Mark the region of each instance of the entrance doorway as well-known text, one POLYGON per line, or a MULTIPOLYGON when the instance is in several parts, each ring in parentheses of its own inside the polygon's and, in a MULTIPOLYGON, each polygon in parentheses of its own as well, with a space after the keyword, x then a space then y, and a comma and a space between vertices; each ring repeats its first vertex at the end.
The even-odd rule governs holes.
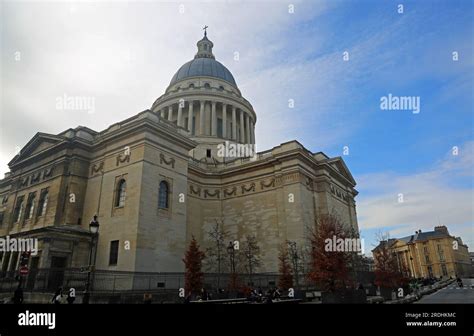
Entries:
POLYGON ((58 288, 62 286, 64 278, 64 272, 66 267, 67 257, 64 257, 52 256, 51 263, 50 273, 48 279, 48 290, 54 291, 58 289, 58 288))

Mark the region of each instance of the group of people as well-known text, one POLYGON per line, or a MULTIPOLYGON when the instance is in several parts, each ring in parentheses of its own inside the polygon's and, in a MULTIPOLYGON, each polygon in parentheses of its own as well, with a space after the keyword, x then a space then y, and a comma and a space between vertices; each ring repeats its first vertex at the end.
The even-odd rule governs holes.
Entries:
MULTIPOLYGON (((13 304, 20 304, 24 303, 24 299, 23 290, 20 285, 18 286, 14 293, 12 300, 13 304)), ((62 287, 59 287, 54 294, 50 302, 54 304, 61 304, 63 300, 63 296, 64 296, 62 287)), ((75 296, 73 295, 73 291, 68 291, 68 292, 66 300, 68 304, 73 304, 75 300, 75 296)))
MULTIPOLYGON (((270 288, 264 293, 261 287, 259 287, 250 290, 247 295, 242 295, 242 298, 246 297, 248 301, 255 303, 271 303, 275 300, 280 300, 282 295, 280 289, 276 288, 270 288)), ((206 301, 213 300, 213 294, 209 292, 204 288, 202 288, 198 295, 189 294, 185 299, 185 303, 189 303, 192 301, 206 301)), ((225 290, 219 289, 216 294, 217 298, 215 299, 219 299, 225 296, 225 290)))

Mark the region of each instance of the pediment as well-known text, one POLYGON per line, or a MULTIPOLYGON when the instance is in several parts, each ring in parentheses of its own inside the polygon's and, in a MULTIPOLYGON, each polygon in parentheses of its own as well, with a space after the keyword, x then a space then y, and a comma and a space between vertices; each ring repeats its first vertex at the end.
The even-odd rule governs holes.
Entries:
POLYGON ((14 158, 10 161, 9 165, 11 165, 24 160, 31 156, 35 155, 57 145, 66 140, 60 136, 47 134, 43 133, 37 133, 21 150, 19 154, 14 158))
POLYGON ((355 185, 356 183, 352 175, 349 170, 344 161, 341 157, 337 157, 330 160, 329 161, 330 166, 338 172, 348 180, 355 185))

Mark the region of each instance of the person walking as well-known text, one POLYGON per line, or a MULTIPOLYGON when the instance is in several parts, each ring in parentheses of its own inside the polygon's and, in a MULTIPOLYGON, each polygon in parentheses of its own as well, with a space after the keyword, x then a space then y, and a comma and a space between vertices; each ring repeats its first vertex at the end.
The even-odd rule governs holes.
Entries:
POLYGON ((21 287, 20 286, 15 290, 13 300, 14 305, 15 304, 22 304, 24 299, 23 295, 23 291, 21 287))
POLYGON ((59 287, 56 291, 52 299, 52 302, 55 304, 60 304, 62 299, 62 287, 59 287))

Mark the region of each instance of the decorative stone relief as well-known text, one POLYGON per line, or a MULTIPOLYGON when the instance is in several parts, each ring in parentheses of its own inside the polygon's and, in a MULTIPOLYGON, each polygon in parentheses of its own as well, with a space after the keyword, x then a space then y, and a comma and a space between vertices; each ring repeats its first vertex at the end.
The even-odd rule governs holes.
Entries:
POLYGON ((20 187, 24 187, 28 185, 29 180, 29 176, 23 178, 21 178, 19 182, 20 187))
POLYGON ((175 167, 175 160, 174 158, 170 158, 168 161, 163 154, 160 154, 160 164, 166 163, 165 164, 167 165, 171 165, 174 170, 175 167))
POLYGON ((245 194, 247 192, 255 192, 255 185, 256 187, 255 183, 252 182, 248 188, 244 185, 241 186, 241 190, 242 194, 245 194))
POLYGON ((264 180, 260 181, 261 188, 262 190, 266 188, 275 187, 275 178, 273 178, 267 183, 266 184, 264 180))
POLYGON ((91 174, 94 174, 99 172, 103 170, 104 164, 103 160, 102 162, 94 164, 91 169, 91 174))
POLYGON ((124 155, 121 153, 117 155, 116 160, 116 166, 119 166, 119 164, 127 162, 127 163, 130 162, 130 155, 124 155))
POLYGON ((54 166, 50 166, 52 167, 46 168, 43 172, 43 179, 48 178, 46 177, 51 177, 54 170, 54 166))
POLYGON ((196 195, 201 196, 201 188, 199 187, 198 186, 196 190, 193 185, 190 185, 190 194, 192 194, 196 195))
POLYGON ((235 196, 236 196, 237 188, 237 187, 233 186, 235 187, 232 187, 229 191, 228 189, 224 189, 223 194, 224 192, 224 197, 235 196))
POLYGON ((31 183, 34 183, 39 182, 41 175, 41 173, 39 172, 35 172, 37 173, 33 173, 31 179, 31 183))
POLYGON ((220 198, 220 190, 217 189, 213 192, 211 192, 207 189, 205 189, 204 192, 204 197, 207 198, 209 197, 214 198, 214 197, 216 198, 220 198))

